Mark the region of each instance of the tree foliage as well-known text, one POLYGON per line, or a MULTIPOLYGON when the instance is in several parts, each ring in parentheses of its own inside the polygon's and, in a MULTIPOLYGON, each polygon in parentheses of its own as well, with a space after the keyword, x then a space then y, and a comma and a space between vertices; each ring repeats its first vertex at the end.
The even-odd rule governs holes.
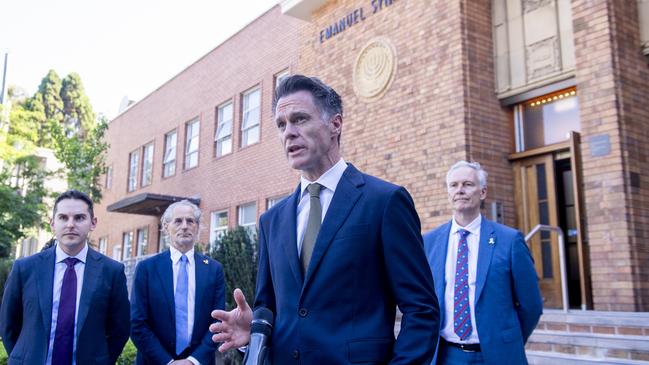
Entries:
POLYGON ((81 135, 85 136, 86 132, 94 128, 95 120, 95 116, 90 101, 85 92, 79 75, 75 73, 71 73, 63 79, 60 92, 60 96, 62 100, 63 106, 64 124, 67 126, 74 126, 78 127, 81 135))
POLYGON ((43 184, 46 174, 40 165, 40 161, 35 155, 27 155, 11 160, 3 160, 4 164, 3 168, 0 172, 0 258, 10 257, 12 246, 17 242, 27 236, 28 232, 32 227, 44 226, 46 213, 43 199, 46 194, 43 184))
POLYGON ((88 193, 91 198, 94 202, 99 202, 102 196, 101 191, 101 187, 100 176, 106 172, 105 155, 108 145, 104 140, 104 136, 109 124, 103 117, 98 123, 86 130, 84 138, 71 137, 67 137, 64 127, 60 124, 53 123, 50 127, 54 142, 54 150, 56 158, 64 164, 67 172, 67 179, 68 187, 88 193))
POLYGON ((50 70, 42 80, 36 93, 28 97, 22 90, 11 86, 8 93, 8 101, 0 111, 0 258, 9 256, 13 245, 26 236, 30 229, 44 226, 44 219, 47 215, 43 199, 48 193, 44 187, 44 180, 48 175, 37 152, 39 148, 54 149, 55 155, 66 168, 62 172, 66 177, 70 188, 75 188, 87 192, 96 203, 101 199, 99 176, 105 173, 104 153, 108 146, 103 140, 108 124, 105 118, 96 123, 94 113, 85 92, 79 74, 71 73, 62 80, 54 70, 50 70), (71 131, 65 128, 70 125, 79 127, 71 131))
POLYGON ((213 250, 211 256, 222 264, 224 269, 226 286, 226 309, 231 309, 236 307, 232 295, 234 288, 241 288, 249 304, 254 302, 257 268, 257 258, 256 254, 257 240, 256 236, 252 240, 245 228, 239 227, 229 230, 221 237, 215 241, 213 250))

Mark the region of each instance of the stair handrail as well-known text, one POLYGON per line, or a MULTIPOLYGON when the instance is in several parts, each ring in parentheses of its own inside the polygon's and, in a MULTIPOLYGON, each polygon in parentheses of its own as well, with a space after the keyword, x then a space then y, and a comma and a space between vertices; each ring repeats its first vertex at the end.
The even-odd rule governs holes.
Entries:
POLYGON ((563 230, 559 227, 541 224, 537 224, 525 237, 525 242, 529 245, 529 241, 537 232, 541 231, 545 231, 556 232, 558 235, 558 240, 559 260, 561 283, 562 300, 563 312, 568 312, 568 302, 567 283, 567 279, 565 259, 565 252, 564 235, 563 230))

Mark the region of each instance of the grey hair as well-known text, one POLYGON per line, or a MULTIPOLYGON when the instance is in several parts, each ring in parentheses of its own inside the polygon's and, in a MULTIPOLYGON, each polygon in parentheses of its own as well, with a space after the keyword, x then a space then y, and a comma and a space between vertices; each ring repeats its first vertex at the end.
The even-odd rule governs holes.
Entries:
POLYGON ((184 200, 179 201, 172 204, 167 208, 161 218, 161 224, 163 228, 170 222, 172 217, 173 211, 176 207, 183 205, 190 207, 193 211, 193 214, 197 224, 200 224, 200 219, 202 214, 200 209, 195 204, 188 200, 184 199, 184 200))
POLYGON ((487 188, 487 181, 488 173, 481 167, 480 163, 476 162, 468 162, 464 160, 460 160, 453 165, 451 167, 448 171, 446 177, 446 182, 448 187, 448 184, 451 172, 459 168, 466 167, 473 169, 477 172, 479 183, 481 188, 487 188))

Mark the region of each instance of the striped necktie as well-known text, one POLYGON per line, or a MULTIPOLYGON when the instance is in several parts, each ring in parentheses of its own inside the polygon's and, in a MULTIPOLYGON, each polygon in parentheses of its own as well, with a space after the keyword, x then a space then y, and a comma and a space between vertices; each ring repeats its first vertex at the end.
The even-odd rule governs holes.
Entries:
POLYGON ((456 268, 454 294, 454 332, 458 335, 461 340, 466 340, 472 332, 472 327, 469 298, 468 271, 468 247, 467 238, 470 232, 463 229, 459 229, 460 239, 457 251, 456 268))

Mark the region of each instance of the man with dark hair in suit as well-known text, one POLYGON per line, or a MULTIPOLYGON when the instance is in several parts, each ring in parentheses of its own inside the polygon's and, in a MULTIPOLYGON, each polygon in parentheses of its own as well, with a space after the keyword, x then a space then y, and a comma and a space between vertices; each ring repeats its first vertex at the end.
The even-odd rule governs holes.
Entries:
POLYGON ((520 232, 506 226, 488 220, 481 216, 480 207, 487 194, 487 174, 477 162, 459 161, 450 168, 446 178, 448 197, 453 209, 453 219, 423 236, 425 248, 434 279, 437 295, 440 300, 442 317, 439 346, 436 355, 436 364, 444 365, 465 364, 527 364, 524 348, 525 343, 538 322, 542 311, 542 301, 533 260, 520 232))
POLYGON ((81 365, 88 364, 114 364, 128 339, 129 329, 129 306, 124 266, 90 248, 88 244, 88 236, 97 224, 91 199, 84 193, 70 189, 56 199, 50 223, 56 238, 56 245, 41 252, 16 261, 7 280, 0 315, 0 333, 9 357, 9 364, 81 365))
MULTIPOLYGON (((420 223, 411 198, 405 189, 361 172, 343 160, 339 151, 343 120, 342 102, 336 91, 315 78, 295 74, 282 81, 277 90, 273 105, 275 122, 289 166, 301 172, 301 181, 294 193, 261 216, 259 232, 259 267, 254 308, 265 307, 274 313, 275 319, 270 347, 270 358, 274 364, 428 364, 436 346, 439 314, 430 271, 426 262, 420 231, 420 223), (394 334, 395 313, 397 305, 403 314, 400 332, 396 340, 394 334)), ((235 290, 234 296, 238 306, 232 312, 216 311, 212 315, 223 322, 212 325, 215 341, 225 341, 220 350, 239 347, 248 343, 252 312, 240 290, 235 290)))
POLYGON ((216 346, 211 340, 209 326, 212 322, 211 311, 224 308, 224 274, 221 264, 207 256, 195 252, 194 246, 197 242, 201 215, 201 210, 187 199, 170 205, 161 218, 163 230, 170 240, 170 249, 145 260, 138 264, 134 279, 131 301, 131 337, 138 350, 136 364, 162 365, 166 364, 183 365, 210 365, 215 363, 216 346))

